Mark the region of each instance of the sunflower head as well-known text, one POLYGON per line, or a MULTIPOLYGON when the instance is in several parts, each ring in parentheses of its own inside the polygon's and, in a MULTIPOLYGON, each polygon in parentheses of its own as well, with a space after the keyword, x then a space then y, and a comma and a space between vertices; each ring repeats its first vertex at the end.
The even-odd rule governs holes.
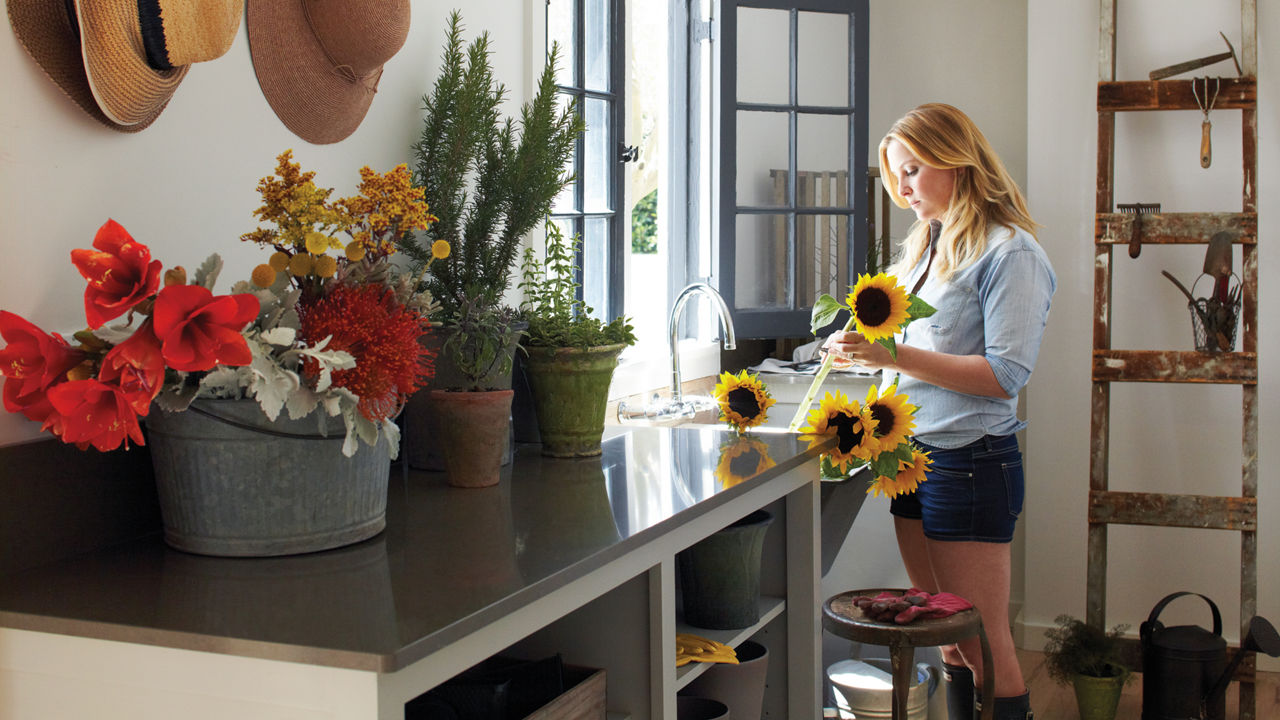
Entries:
POLYGON ((895 449, 904 442, 915 427, 914 416, 917 406, 910 404, 906 395, 897 394, 895 385, 888 388, 881 395, 876 385, 872 385, 869 389, 864 406, 876 422, 874 434, 875 452, 895 449))
POLYGON ((873 275, 861 274, 846 301, 852 312, 857 332, 871 342, 893 337, 910 318, 910 299, 905 289, 897 283, 896 278, 883 273, 873 275))
POLYGON ((776 465, 775 461, 769 456, 767 443, 749 436, 739 436, 721 446, 720 454, 714 474, 724 488, 729 488, 776 465))
POLYGON ((748 429, 763 424, 767 419, 767 409, 776 403, 758 376, 743 369, 738 375, 728 372, 722 373, 713 391, 713 395, 719 407, 722 419, 740 433, 744 432, 748 429))
POLYGON ((916 491, 920 483, 925 482, 928 468, 932 461, 927 453, 912 445, 910 449, 911 460, 898 460, 898 469, 895 477, 878 476, 872 481, 867 490, 868 494, 890 498, 903 494, 909 494, 916 491))
POLYGON ((871 459, 876 449, 874 435, 875 421, 866 408, 838 391, 826 393, 818 409, 810 412, 808 425, 800 430, 808 435, 811 448, 823 442, 827 436, 835 434, 838 438, 838 444, 827 452, 826 458, 839 471, 844 472, 871 459))

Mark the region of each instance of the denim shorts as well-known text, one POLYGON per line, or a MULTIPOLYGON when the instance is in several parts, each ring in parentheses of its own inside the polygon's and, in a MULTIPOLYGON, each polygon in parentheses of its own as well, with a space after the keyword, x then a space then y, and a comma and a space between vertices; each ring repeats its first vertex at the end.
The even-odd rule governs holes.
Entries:
POLYGON ((922 520, 924 535, 930 539, 944 541, 974 541, 1004 543, 1012 541, 1016 521, 1024 502, 1024 477, 1022 457, 1015 435, 997 436, 988 435, 968 445, 954 449, 939 448, 915 441, 920 448, 928 452, 932 462, 925 479, 915 493, 894 498, 891 503, 891 513, 899 517, 922 520))

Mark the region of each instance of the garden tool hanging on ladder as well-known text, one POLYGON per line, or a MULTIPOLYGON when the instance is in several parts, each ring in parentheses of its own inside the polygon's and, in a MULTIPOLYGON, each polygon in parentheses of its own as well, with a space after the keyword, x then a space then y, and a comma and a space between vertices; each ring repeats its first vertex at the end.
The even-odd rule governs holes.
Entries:
POLYGON ((1204 116, 1202 123, 1202 131, 1200 147, 1200 163, 1202 168, 1210 167, 1212 157, 1210 133, 1211 129, 1211 123, 1209 115, 1216 101, 1220 87, 1220 78, 1213 78, 1213 90, 1211 96, 1209 90, 1209 76, 1199 79, 1192 78, 1192 91, 1197 103, 1204 116), (1197 80, 1203 80, 1203 99, 1197 89, 1197 80))

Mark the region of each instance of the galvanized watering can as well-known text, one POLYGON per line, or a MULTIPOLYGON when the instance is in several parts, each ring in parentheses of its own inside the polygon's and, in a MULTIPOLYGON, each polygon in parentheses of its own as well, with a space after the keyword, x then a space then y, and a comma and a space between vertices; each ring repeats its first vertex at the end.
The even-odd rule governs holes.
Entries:
POLYGON ((1207 596, 1183 591, 1169 594, 1153 608, 1147 621, 1140 626, 1143 682, 1142 720, 1225 720, 1225 691, 1239 663, 1247 652, 1264 652, 1272 656, 1280 656, 1280 635, 1267 619, 1255 616, 1240 649, 1228 663, 1226 655, 1227 645, 1221 634, 1221 617, 1217 606, 1207 596), (1172 600, 1186 595, 1194 595, 1203 599, 1212 610, 1213 631, 1194 625, 1166 627, 1156 618, 1172 600))

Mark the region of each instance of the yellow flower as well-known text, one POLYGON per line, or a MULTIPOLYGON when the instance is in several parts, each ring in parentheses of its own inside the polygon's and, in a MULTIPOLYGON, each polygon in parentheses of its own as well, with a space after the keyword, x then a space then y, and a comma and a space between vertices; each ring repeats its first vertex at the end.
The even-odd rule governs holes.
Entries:
POLYGON ((449 243, 445 240, 441 239, 434 242, 431 247, 431 254, 433 259, 442 260, 449 256, 451 249, 449 243))
POLYGON ((910 462, 899 460, 898 465, 898 472, 894 478, 879 476, 874 479, 867 489, 868 494, 890 498, 903 494, 909 494, 916 491, 920 483, 925 482, 928 468, 932 461, 927 453, 912 446, 912 458, 910 462))
POLYGON ((322 278, 328 278, 332 277, 336 274, 337 266, 337 259, 328 255, 322 255, 314 258, 313 274, 322 278))
POLYGON ((345 255, 347 259, 353 262, 357 262, 363 259, 367 251, 365 245, 358 240, 354 240, 345 247, 345 255))
POLYGON ((165 287, 173 285, 185 285, 187 282, 187 275, 185 269, 181 266, 175 266, 164 273, 163 282, 165 287))
POLYGON ((827 459, 842 472, 870 460, 876 451, 877 445, 873 435, 876 422, 868 410, 838 391, 827 392, 819 408, 810 412, 808 425, 800 429, 809 436, 810 449, 823 443, 826 436, 834 434, 840 439, 836 446, 826 453, 827 459))
POLYGON ((253 269, 251 276, 251 282, 256 286, 262 288, 270 287, 274 282, 278 271, 269 264, 260 264, 253 269))
POLYGON ((297 277, 302 277, 311 274, 314 268, 314 259, 309 255, 300 253, 292 257, 290 260, 288 269, 291 274, 297 277))
POLYGON ((769 456, 767 444, 760 440, 750 437, 743 436, 735 438, 721 447, 720 455, 714 473, 723 488, 729 488, 776 465, 775 461, 769 456))
POLYGON ((737 376, 727 371, 721 374, 719 383, 714 387, 713 396, 717 401, 723 420, 740 433, 751 427, 759 426, 766 421, 768 408, 776 403, 758 377, 744 369, 737 376))
POLYGON ((285 252, 277 251, 270 256, 268 263, 272 269, 278 272, 282 272, 289 268, 291 256, 285 252))
POLYGON ((892 338, 909 318, 910 301, 907 292, 898 284, 893 276, 882 273, 873 276, 865 274, 861 275, 846 301, 852 312, 857 332, 871 342, 884 338, 892 338))
POLYGON ((330 248, 331 238, 319 232, 314 231, 307 233, 305 243, 306 251, 314 255, 322 255, 330 248))
POLYGON ((872 385, 868 391, 864 406, 876 423, 875 427, 873 448, 875 452, 892 451, 907 439, 914 427, 914 416, 917 406, 910 404, 906 395, 896 394, 896 386, 889 387, 883 395, 878 395, 878 386, 872 385))

